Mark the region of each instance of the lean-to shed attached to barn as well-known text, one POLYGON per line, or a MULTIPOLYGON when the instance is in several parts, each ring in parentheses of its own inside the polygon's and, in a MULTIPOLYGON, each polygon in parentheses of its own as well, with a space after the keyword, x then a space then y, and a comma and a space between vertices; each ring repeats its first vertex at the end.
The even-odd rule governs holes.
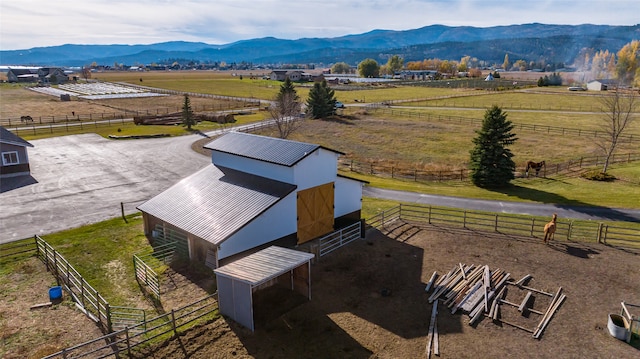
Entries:
POLYGON ((212 164, 176 184, 138 207, 143 213, 146 233, 154 240, 170 240, 190 258, 204 263, 213 268, 218 268, 220 260, 267 244, 280 239, 294 238, 297 243, 302 243, 333 231, 335 227, 360 221, 363 182, 337 175, 337 159, 342 153, 318 145, 236 132, 230 132, 214 140, 204 147, 212 150, 212 164))
POLYGON ((225 265, 215 270, 218 293, 218 301, 221 314, 228 316, 237 322, 254 331, 254 305, 253 294, 257 291, 273 285, 278 285, 286 287, 311 299, 310 262, 314 255, 312 254, 276 246, 272 246, 225 265))

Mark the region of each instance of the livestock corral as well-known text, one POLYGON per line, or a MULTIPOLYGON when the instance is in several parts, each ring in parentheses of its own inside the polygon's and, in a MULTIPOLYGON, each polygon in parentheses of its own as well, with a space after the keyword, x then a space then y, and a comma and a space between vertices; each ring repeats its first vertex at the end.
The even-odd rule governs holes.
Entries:
MULTIPOLYGON (((566 298, 555 310, 538 340, 530 332, 505 323, 515 323, 524 328, 535 328, 549 306, 552 298, 538 292, 529 295, 528 309, 522 312, 506 304, 501 306, 498 320, 483 316, 471 326, 469 316, 458 310, 455 314, 443 301, 439 303, 436 323, 438 350, 442 358, 501 357, 506 356, 548 358, 570 357, 591 358, 615 357, 624 358, 637 356, 637 337, 630 345, 611 336, 606 328, 609 313, 619 313, 621 301, 640 303, 637 285, 640 281, 640 272, 636 271, 638 254, 602 245, 569 241, 559 238, 546 245, 538 238, 520 237, 395 220, 378 229, 369 229, 365 239, 355 241, 315 261, 311 269, 311 301, 275 287, 256 293, 254 304, 256 329, 254 333, 229 319, 222 317, 184 331, 162 343, 131 353, 134 358, 290 358, 297 357, 320 358, 409 358, 426 357, 428 345, 435 287, 424 291, 435 271, 441 276, 460 266, 486 266, 492 271, 501 270, 515 281, 530 276, 525 286, 547 293, 556 293, 560 287, 566 298)), ((87 319, 83 321, 55 309, 28 312, 28 304, 23 302, 22 313, 27 312, 33 329, 45 323, 56 330, 59 341, 70 344, 68 336, 77 334, 79 326, 86 327, 87 339, 95 325, 87 319)), ((508 303, 521 303, 528 290, 509 284, 502 298, 508 303)), ((3 354, 6 358, 25 357, 29 355, 8 352, 3 354)), ((191 292, 174 292, 174 296, 193 297, 191 292)), ((34 341, 33 349, 51 344, 34 341)))

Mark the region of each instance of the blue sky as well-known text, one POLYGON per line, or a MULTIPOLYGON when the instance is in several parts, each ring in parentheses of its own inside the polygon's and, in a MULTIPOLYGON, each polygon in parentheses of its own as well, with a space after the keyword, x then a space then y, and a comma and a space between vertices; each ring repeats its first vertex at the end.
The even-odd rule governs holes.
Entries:
POLYGON ((276 0, 57 0, 1 0, 0 5, 0 50, 11 50, 67 44, 148 44, 174 40, 199 41, 211 44, 224 44, 240 40, 269 36, 285 39, 296 39, 304 37, 333 37, 366 32, 376 29, 401 30, 413 29, 435 24, 484 27, 538 22, 546 24, 580 24, 633 25, 640 23, 640 0, 385 0, 344 0, 338 1, 276 0))

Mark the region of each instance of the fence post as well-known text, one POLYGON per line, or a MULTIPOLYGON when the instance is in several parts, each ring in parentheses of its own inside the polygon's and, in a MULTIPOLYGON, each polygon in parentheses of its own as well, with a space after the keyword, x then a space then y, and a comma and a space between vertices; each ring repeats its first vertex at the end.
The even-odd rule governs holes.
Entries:
POLYGON ((432 207, 430 206, 429 205, 428 218, 428 224, 431 224, 432 207))
POLYGON ((130 343, 129 330, 128 326, 125 326, 125 333, 127 348, 127 352, 129 357, 131 357, 131 347, 130 343))
POLYGON ((106 317, 107 325, 107 329, 109 333, 112 333, 113 331, 112 323, 111 312, 109 303, 105 303, 106 317))
POLYGON ((175 336, 179 336, 178 335, 176 327, 175 316, 175 312, 173 308, 171 311, 171 319, 173 331, 175 336))
POLYGON ((597 235, 597 243, 601 243, 602 228, 603 224, 601 223, 598 224, 597 235))
POLYGON ((125 223, 129 223, 128 222, 125 215, 124 207, 124 203, 122 202, 121 202, 121 214, 123 219, 125 223))
POLYGON ((497 213, 495 216, 495 222, 494 231, 497 232, 498 232, 498 217, 499 217, 497 213))
POLYGON ((573 221, 569 223, 568 233, 567 234, 567 239, 570 240, 572 236, 572 230, 574 221, 573 223, 573 221))
POLYGON ((535 222, 535 218, 532 218, 532 221, 530 235, 532 237, 534 237, 534 232, 535 222))
POLYGON ((604 233, 602 237, 603 238, 603 242, 606 246, 607 242, 607 237, 608 229, 608 225, 603 225, 604 229, 604 233))

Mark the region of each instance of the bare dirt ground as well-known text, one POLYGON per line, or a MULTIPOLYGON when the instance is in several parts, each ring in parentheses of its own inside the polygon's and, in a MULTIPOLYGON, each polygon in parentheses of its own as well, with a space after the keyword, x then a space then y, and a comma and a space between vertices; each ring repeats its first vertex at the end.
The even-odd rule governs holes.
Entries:
POLYGON ((95 324, 76 308, 73 302, 64 296, 63 301, 50 307, 35 309, 29 309, 32 305, 49 302, 49 288, 56 285, 55 277, 46 271, 45 265, 35 256, 20 263, 15 270, 6 276, 6 280, 1 281, 2 287, 0 294, 0 357, 6 359, 39 358, 77 344, 102 336, 102 332, 95 324))
MULTIPOLYGON (((194 329, 140 356, 154 358, 408 358, 425 357, 431 306, 424 288, 434 270, 443 275, 458 263, 488 265, 492 269, 501 268, 517 279, 531 273, 530 287, 550 292, 562 287, 567 297, 538 341, 523 330, 482 319, 476 326, 469 326, 467 315, 452 314, 441 305, 438 316, 440 358, 532 357, 541 358, 632 358, 640 355, 640 350, 610 336, 607 330, 608 313, 620 313, 620 302, 640 303, 640 272, 637 268, 639 255, 603 246, 557 240, 548 246, 532 239, 406 224, 399 224, 382 232, 371 230, 365 240, 357 241, 326 256, 312 266, 312 301, 275 289, 255 294, 256 332, 252 333, 228 319, 220 319, 194 329)), ((533 312, 525 317, 503 305, 502 318, 533 329, 541 318, 533 312)), ((519 303, 526 293, 510 285, 505 299, 519 303)), ((547 296, 535 294, 533 309, 545 311, 550 301, 547 296)))

